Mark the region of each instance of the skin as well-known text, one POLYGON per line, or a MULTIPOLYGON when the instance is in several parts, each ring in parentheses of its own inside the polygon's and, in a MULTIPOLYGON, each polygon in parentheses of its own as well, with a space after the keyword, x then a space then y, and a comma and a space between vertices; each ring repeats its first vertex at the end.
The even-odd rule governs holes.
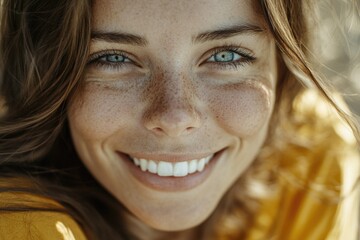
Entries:
POLYGON ((105 0, 94 2, 93 9, 93 24, 92 28, 94 32, 121 32, 140 36, 146 39, 146 44, 138 45, 95 39, 91 40, 91 48, 85 80, 86 84, 83 93, 75 96, 70 105, 68 116, 73 141, 81 159, 89 170, 99 182, 143 224, 159 230, 170 231, 179 231, 192 228, 203 222, 214 210, 225 193, 250 165, 258 153, 266 137, 274 104, 277 74, 276 51, 275 44, 261 17, 257 15, 249 1, 230 0, 226 1, 206 0, 187 1, 105 0), (128 154, 152 154, 187 155, 201 153, 214 153, 225 149, 204 182, 190 189, 175 191, 162 191, 151 188, 141 183, 129 172, 124 160, 117 152, 128 154), (262 28, 261 32, 248 31, 219 39, 194 42, 194 37, 201 33, 243 24, 251 24, 262 28), (240 51, 250 54, 256 60, 246 62, 248 58, 240 56, 241 65, 235 67, 214 61, 214 49, 219 49, 230 45, 235 47, 240 51), (124 65, 103 65, 110 63, 103 57, 106 50, 109 57, 125 52, 130 59, 124 65))

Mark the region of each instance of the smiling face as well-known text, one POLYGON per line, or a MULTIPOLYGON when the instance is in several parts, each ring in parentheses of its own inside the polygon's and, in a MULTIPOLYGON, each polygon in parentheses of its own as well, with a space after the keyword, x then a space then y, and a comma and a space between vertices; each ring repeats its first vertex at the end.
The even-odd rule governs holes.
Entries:
POLYGON ((251 5, 251 1, 230 0, 226 1, 208 0, 185 1, 104 0, 93 3, 93 34, 88 65, 86 71, 84 92, 75 97, 70 105, 68 116, 72 137, 77 151, 82 161, 98 181, 142 222, 157 229, 170 231, 188 229, 201 223, 213 212, 221 198, 234 182, 254 160, 265 139, 274 103, 277 74, 275 43, 263 22, 251 5))

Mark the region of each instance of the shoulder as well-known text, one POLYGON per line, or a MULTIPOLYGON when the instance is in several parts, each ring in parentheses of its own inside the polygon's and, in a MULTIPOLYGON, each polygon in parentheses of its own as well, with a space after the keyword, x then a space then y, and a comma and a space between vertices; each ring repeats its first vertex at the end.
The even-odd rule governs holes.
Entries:
POLYGON ((360 161, 358 144, 351 130, 343 120, 341 120, 337 112, 321 97, 316 92, 311 90, 307 90, 295 99, 291 118, 283 125, 281 130, 283 143, 278 145, 277 150, 281 169, 288 173, 305 184, 313 183, 318 186, 333 190, 336 194, 344 194, 345 189, 350 190, 349 185, 354 185, 360 174, 360 161))
POLYGON ((6 239, 30 239, 49 240, 53 239, 76 240, 85 240, 86 238, 77 224, 72 218, 65 214, 54 212, 16 212, 0 213, 0 236, 6 239))
POLYGON ((86 238, 76 221, 67 214, 61 211, 62 207, 57 203, 51 200, 45 198, 23 193, 0 192, 0 239, 31 239, 48 240, 53 239, 76 240, 85 240, 86 238), (29 210, 24 210, 20 208, 29 208, 29 210))
POLYGON ((287 130, 295 136, 285 144, 279 155, 282 181, 284 186, 282 201, 289 202, 289 213, 293 214, 294 227, 293 232, 294 236, 301 233, 312 239, 319 239, 326 236, 326 239, 356 239, 359 223, 359 189, 357 184, 360 174, 360 161, 358 144, 351 130, 328 103, 314 91, 307 90, 294 101, 292 120, 292 126, 287 126, 287 130), (312 226, 311 222, 317 222, 316 227, 312 226), (320 232, 322 237, 316 238, 320 232))
POLYGON ((272 226, 271 232, 283 239, 356 239, 359 228, 359 209, 360 197, 358 183, 360 172, 360 161, 358 145, 351 131, 340 119, 335 111, 317 94, 310 90, 305 92, 294 100, 291 116, 283 122, 276 133, 274 140, 264 155, 264 160, 274 164, 276 175, 277 190, 273 198, 265 199, 259 215, 259 220, 268 218, 268 227, 272 226))

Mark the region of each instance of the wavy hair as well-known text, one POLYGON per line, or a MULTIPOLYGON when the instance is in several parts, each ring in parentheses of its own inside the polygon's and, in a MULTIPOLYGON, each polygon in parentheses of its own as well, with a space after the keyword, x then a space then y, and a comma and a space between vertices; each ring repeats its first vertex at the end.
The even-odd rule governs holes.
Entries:
MULTIPOLYGON (((30 189, 17 186, 0 188, 0 192, 9 191, 21 191, 41 195, 61 203, 66 209, 51 209, 58 211, 65 211, 77 221, 90 239, 127 239, 132 226, 124 224, 120 229, 115 220, 116 216, 111 209, 119 209, 125 216, 128 212, 96 182, 81 164, 72 145, 66 121, 67 104, 73 95, 81 92, 83 74, 86 66, 91 33, 91 1, 55 0, 44 1, 40 0, 3 0, 1 12, 0 67, 1 71, 0 88, 2 107, 0 123, 0 175, 1 179, 23 178, 30 179, 34 184, 30 189)), ((276 0, 258 0, 256 5, 267 23, 276 42, 280 62, 285 66, 277 86, 276 110, 273 117, 273 123, 269 135, 273 134, 280 121, 289 117, 292 102, 307 84, 318 90, 337 111, 339 115, 353 129, 355 137, 359 138, 355 124, 349 115, 333 100, 331 92, 325 81, 320 79, 310 65, 307 57, 309 40, 305 12, 309 10, 308 1, 276 0)), ((239 181, 233 186, 211 218, 201 226, 199 236, 225 236, 229 239, 239 239, 247 225, 246 220, 257 208, 249 203, 254 199, 245 193, 237 194, 235 190, 241 188, 244 181, 239 181), (235 228, 229 228, 223 225, 215 226, 219 219, 229 217, 230 213, 224 209, 239 209, 230 217, 237 218, 235 228), (213 226, 210 231, 208 226, 213 226)), ((29 207, 15 206, 11 209, 26 211, 41 210, 29 207)), ((10 209, 0 209, 7 212, 10 209)), ((250 175, 245 175, 242 180, 250 175)))

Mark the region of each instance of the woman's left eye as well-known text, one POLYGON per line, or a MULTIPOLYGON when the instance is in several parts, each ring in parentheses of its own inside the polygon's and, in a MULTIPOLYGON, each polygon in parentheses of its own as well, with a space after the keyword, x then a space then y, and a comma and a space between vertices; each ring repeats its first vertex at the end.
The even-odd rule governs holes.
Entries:
POLYGON ((221 62, 223 63, 236 61, 242 58, 242 56, 234 51, 226 50, 227 51, 222 51, 214 54, 207 60, 210 62, 221 62))
POLYGON ((253 54, 253 53, 245 49, 239 48, 235 48, 229 47, 231 48, 223 48, 215 50, 211 55, 205 62, 206 63, 211 64, 215 64, 214 67, 221 70, 231 70, 235 69, 235 70, 239 67, 254 62, 256 59, 253 54))

